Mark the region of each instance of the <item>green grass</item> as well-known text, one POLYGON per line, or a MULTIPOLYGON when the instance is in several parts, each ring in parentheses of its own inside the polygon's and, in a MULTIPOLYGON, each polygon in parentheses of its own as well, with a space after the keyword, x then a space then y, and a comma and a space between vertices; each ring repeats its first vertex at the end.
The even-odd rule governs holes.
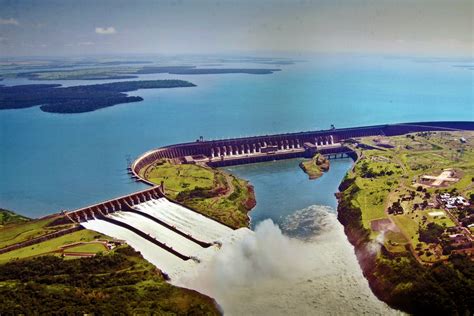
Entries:
MULTIPOLYGON (((427 214, 435 209, 429 208, 425 210, 415 209, 414 205, 424 201, 437 204, 434 198, 428 198, 425 192, 416 191, 418 184, 411 183, 424 174, 438 175, 444 168, 452 168, 464 175, 459 181, 444 188, 425 188, 432 197, 438 192, 451 191, 454 187, 465 197, 469 197, 468 193, 474 191, 472 180, 474 173, 474 132, 454 133, 419 133, 408 136, 391 137, 389 141, 396 148, 380 150, 361 150, 363 159, 359 160, 343 182, 338 215, 355 247, 363 252, 368 244, 381 234, 371 230, 370 220, 382 216, 388 216, 395 224, 400 232, 386 231, 384 235, 384 250, 377 253, 375 262, 364 265, 370 275, 369 282, 384 293, 384 299, 393 307, 415 314, 429 313, 433 314, 440 313, 448 314, 460 307, 455 313, 471 313, 473 305, 469 303, 468 308, 465 302, 472 302, 469 295, 473 292, 472 261, 468 256, 450 255, 443 255, 443 245, 432 239, 433 243, 419 242, 419 229, 431 222, 447 227, 454 225, 453 221, 447 216, 434 217, 427 214), (400 215, 385 215, 385 210, 399 199, 405 212, 400 215), (389 177, 381 172, 385 167, 397 171, 389 177), (458 139, 462 136, 468 139, 468 144, 462 145, 458 139), (445 260, 446 264, 430 264, 445 260), (366 164, 363 169, 364 159, 366 164)), ((362 142, 370 144, 370 138, 363 138, 362 142)), ((444 251, 450 250, 445 247, 444 251)))
POLYGON ((186 190, 192 190, 198 188, 210 189, 213 188, 215 179, 215 173, 213 170, 199 166, 190 164, 181 164, 179 165, 167 162, 152 167, 147 170, 145 177, 146 179, 159 185, 163 181, 164 181, 166 189, 173 198, 180 192, 186 190))
POLYGON ((48 233, 55 231, 59 229, 58 227, 45 227, 55 219, 53 218, 46 218, 48 219, 33 220, 22 223, 16 224, 7 225, 0 228, 0 248, 2 248, 16 243, 25 241, 48 233))
POLYGON ((255 199, 253 189, 249 186, 247 181, 240 179, 221 170, 193 164, 175 164, 168 161, 162 160, 144 168, 139 171, 140 175, 157 184, 164 182, 166 194, 170 198, 179 200, 182 203, 208 216, 228 225, 236 228, 243 227, 247 227, 249 222, 247 212, 253 207, 255 199))
POLYGON ((65 248, 63 252, 74 252, 93 253, 103 252, 107 251, 103 244, 97 243, 89 243, 87 244, 82 244, 77 246, 65 248))
POLYGON ((254 199, 253 191, 249 191, 248 184, 246 181, 233 177, 232 184, 234 188, 234 193, 227 197, 218 197, 210 199, 193 199, 185 202, 186 204, 211 217, 217 219, 217 220, 233 227, 247 227, 248 223, 248 217, 247 212, 249 211, 248 207, 244 207, 249 200, 254 199))
MULTIPOLYGON (((108 238, 94 231, 88 230, 81 230, 76 232, 56 238, 37 244, 22 248, 2 254, 0 254, 0 263, 3 263, 13 259, 18 259, 32 257, 49 253, 58 250, 60 246, 70 244, 81 241, 90 241, 94 240, 98 238, 108 238)), ((103 251, 104 247, 100 250, 103 251)))
POLYGON ((399 229, 403 231, 405 235, 409 238, 409 242, 413 244, 411 245, 415 245, 420 242, 419 241, 419 236, 418 231, 419 227, 417 221, 412 220, 410 217, 404 215, 402 216, 392 216, 393 221, 394 221, 399 228, 399 229))
MULTIPOLYGON (((411 137, 401 136, 391 137, 390 142, 396 148, 380 150, 363 150, 364 158, 358 161, 351 176, 356 178, 355 184, 358 189, 352 196, 352 203, 362 209, 362 224, 366 229, 370 229, 370 222, 375 219, 389 217, 385 210, 396 201, 415 192, 414 200, 400 202, 405 212, 401 215, 389 215, 407 238, 414 248, 419 243, 418 229, 431 222, 433 222, 448 228, 455 225, 448 216, 440 216, 434 217, 427 214, 435 209, 414 210, 414 204, 424 202, 424 192, 416 192, 417 184, 413 185, 411 181, 425 174, 435 175, 447 168, 453 168, 462 174, 461 180, 444 188, 426 188, 433 197, 437 190, 448 191, 455 188, 460 192, 464 192, 466 198, 470 196, 466 193, 472 192, 474 185, 472 179, 474 175, 474 133, 465 132, 463 133, 445 133, 441 135, 435 133, 425 136, 415 135, 415 141, 411 137), (469 145, 462 145, 459 141, 461 134, 469 140, 469 145), (461 147, 464 146, 464 151, 460 154, 461 147)), ((391 249, 402 252, 402 248, 395 244, 399 244, 395 235, 387 235, 386 240, 392 240, 391 249)), ((364 138, 362 142, 372 144, 371 138, 364 138)), ((435 256, 430 256, 424 259, 432 261, 435 256)), ((425 245, 423 249, 428 251, 429 245, 425 245)), ((374 238, 377 234, 369 234, 374 238)))

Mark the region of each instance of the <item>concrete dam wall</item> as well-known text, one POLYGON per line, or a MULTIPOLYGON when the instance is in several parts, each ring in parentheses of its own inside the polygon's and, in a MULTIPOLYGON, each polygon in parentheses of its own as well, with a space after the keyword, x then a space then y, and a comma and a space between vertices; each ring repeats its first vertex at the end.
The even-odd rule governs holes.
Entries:
POLYGON ((153 162, 163 158, 202 162, 215 167, 283 159, 303 157, 308 157, 316 151, 326 155, 335 154, 346 154, 351 155, 351 150, 343 145, 344 141, 353 138, 382 135, 389 136, 401 135, 413 132, 469 130, 474 130, 474 122, 427 122, 379 125, 362 127, 345 128, 282 134, 205 141, 199 138, 196 142, 177 144, 159 148, 146 152, 135 160, 130 167, 130 170, 136 178, 146 183, 150 184, 140 176, 139 171, 153 162))
POLYGON ((245 228, 234 231, 230 228, 178 204, 172 202, 163 197, 159 198, 155 197, 136 204, 129 209, 122 209, 106 214, 87 218, 80 223, 83 227, 123 240, 138 251, 149 261, 157 266, 173 280, 184 272, 193 270, 200 264, 210 261, 223 244, 228 242, 237 236, 251 232, 245 228))

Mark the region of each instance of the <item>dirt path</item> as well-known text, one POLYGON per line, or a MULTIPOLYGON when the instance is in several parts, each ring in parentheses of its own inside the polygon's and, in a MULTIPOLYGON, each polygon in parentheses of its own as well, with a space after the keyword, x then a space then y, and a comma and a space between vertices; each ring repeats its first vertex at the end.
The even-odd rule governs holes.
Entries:
POLYGON ((217 196, 212 198, 212 203, 208 206, 212 209, 219 199, 228 197, 235 192, 235 188, 233 184, 232 183, 233 179, 232 176, 227 173, 223 172, 221 173, 225 178, 226 182, 229 189, 225 194, 217 196))

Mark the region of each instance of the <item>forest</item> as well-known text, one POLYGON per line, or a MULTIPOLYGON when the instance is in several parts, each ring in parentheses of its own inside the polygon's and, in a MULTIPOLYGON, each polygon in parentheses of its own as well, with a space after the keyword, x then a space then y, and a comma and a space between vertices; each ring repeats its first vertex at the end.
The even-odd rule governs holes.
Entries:
POLYGON ((153 314, 188 315, 219 315, 215 302, 211 299, 194 291, 175 287, 165 282, 164 278, 156 268, 144 260, 141 255, 129 247, 118 249, 110 255, 100 255, 90 258, 68 260, 55 256, 44 256, 35 258, 12 261, 0 266, 0 315, 24 315, 53 314, 58 315, 81 314, 110 315, 119 313, 149 315, 153 314))
POLYGON ((101 84, 66 87, 56 84, 38 84, 11 86, 0 86, 0 110, 26 108, 40 105, 40 109, 45 112, 58 113, 79 113, 88 112, 118 104, 142 101, 143 99, 137 96, 128 96, 124 93, 141 89, 173 88, 182 87, 194 87, 195 85, 187 81, 179 80, 149 80, 147 81, 130 81, 101 84))

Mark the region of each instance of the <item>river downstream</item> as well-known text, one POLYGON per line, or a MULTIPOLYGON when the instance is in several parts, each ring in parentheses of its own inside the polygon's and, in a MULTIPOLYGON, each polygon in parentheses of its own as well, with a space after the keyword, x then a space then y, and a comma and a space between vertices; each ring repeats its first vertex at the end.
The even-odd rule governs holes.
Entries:
POLYGON ((334 195, 341 180, 352 165, 352 159, 332 160, 330 171, 317 180, 310 181, 307 176, 298 166, 299 158, 272 162, 231 167, 226 170, 250 181, 254 185, 258 206, 251 212, 252 226, 255 234, 223 248, 210 264, 197 273, 194 279, 183 281, 182 285, 196 289, 215 298, 227 315, 359 315, 363 314, 376 315, 392 315, 400 313, 391 309, 373 295, 360 269, 352 246, 345 236, 342 225, 336 220, 336 208, 337 202, 334 195))

